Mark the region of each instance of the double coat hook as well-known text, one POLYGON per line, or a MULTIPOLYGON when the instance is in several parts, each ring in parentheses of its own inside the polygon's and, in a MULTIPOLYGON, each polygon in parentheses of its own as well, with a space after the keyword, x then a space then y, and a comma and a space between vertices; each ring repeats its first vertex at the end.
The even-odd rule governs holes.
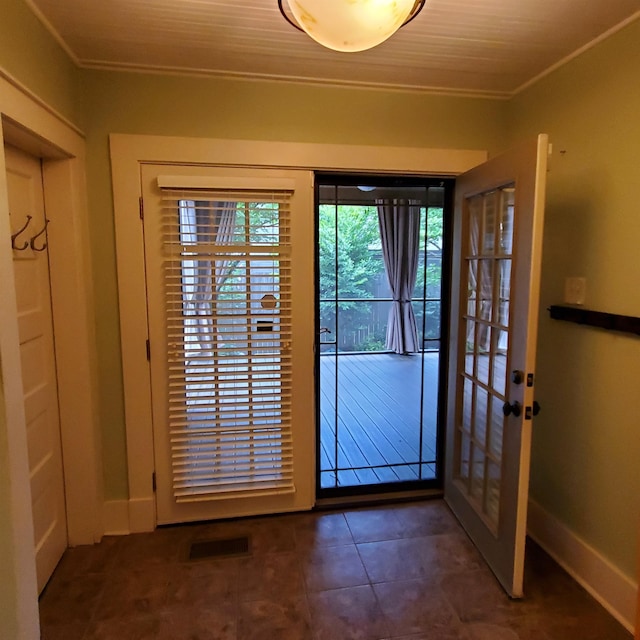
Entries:
POLYGON ((33 251, 40 252, 44 251, 47 247, 46 239, 41 245, 43 246, 37 247, 35 243, 36 239, 43 234, 45 234, 50 220, 45 218, 45 223, 43 229, 34 236, 31 239, 29 243, 30 246, 33 251))
POLYGON ((19 251, 23 251, 30 247, 34 252, 43 252, 47 247, 46 239, 41 246, 36 246, 36 240, 46 232, 50 220, 45 218, 45 223, 43 228, 28 241, 24 241, 22 245, 17 245, 17 240, 20 235, 25 232, 33 217, 31 215, 27 215, 25 224, 15 233, 11 235, 11 245, 13 250, 19 251))
POLYGON ((16 242, 17 238, 21 234, 26 230, 29 225, 32 218, 32 215, 28 215, 25 223, 16 233, 12 234, 11 238, 12 250, 22 251, 28 248, 30 243, 26 240, 22 246, 18 246, 16 242))

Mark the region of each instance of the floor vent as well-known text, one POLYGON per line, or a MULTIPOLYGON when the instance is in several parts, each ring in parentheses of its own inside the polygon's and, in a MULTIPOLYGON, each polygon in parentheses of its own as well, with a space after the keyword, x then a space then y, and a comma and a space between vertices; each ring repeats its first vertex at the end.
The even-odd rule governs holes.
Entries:
POLYGON ((189 545, 187 560, 199 560, 208 558, 231 557, 249 555, 249 539, 246 535, 242 537, 212 540, 206 540, 194 542, 189 545))

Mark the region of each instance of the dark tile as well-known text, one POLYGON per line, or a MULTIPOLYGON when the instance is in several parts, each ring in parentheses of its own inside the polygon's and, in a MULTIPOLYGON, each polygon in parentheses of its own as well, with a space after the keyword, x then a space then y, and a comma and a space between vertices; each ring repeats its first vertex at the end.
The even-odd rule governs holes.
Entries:
POLYGON ((513 632, 518 640, 551 640, 550 636, 547 634, 541 621, 537 616, 527 614, 504 619, 501 623, 473 623, 468 625, 470 640, 490 640, 494 637, 490 634, 494 632, 497 638, 502 638, 501 634, 510 639, 508 632, 513 632))
POLYGON ((297 555, 292 552, 285 552, 261 555, 241 560, 239 564, 239 597, 243 601, 276 599, 296 596, 304 593, 304 585, 302 568, 297 555))
POLYGON ((52 626, 89 621, 97 608, 105 585, 105 577, 99 573, 71 578, 54 574, 41 597, 39 605, 40 611, 40 619, 44 626, 52 626))
POLYGON ((367 585, 308 594, 312 622, 316 640, 375 640, 389 636, 390 632, 375 595, 371 587, 367 585))
POLYGON ((146 570, 135 569, 129 572, 117 571, 110 574, 108 581, 105 585, 102 596, 96 608, 95 615, 95 620, 112 620, 124 617, 140 616, 160 610, 166 603, 172 567, 168 568, 149 566, 146 570))
POLYGON ((412 634, 408 636, 392 636, 391 640, 469 640, 469 637, 465 628, 464 625, 448 628, 440 629, 424 633, 412 634))
POLYGON ((268 600, 241 602, 239 606, 238 629, 237 640, 312 640, 313 636, 309 619, 309 613, 306 601, 302 595, 291 599, 284 599, 278 602, 268 600))
POLYGON ((520 636, 515 631, 504 626, 486 623, 475 623, 467 627, 467 632, 469 640, 520 640, 520 636))
POLYGON ((206 608, 213 604, 229 604, 235 606, 238 592, 238 564, 232 560, 227 563, 211 563, 204 561, 182 564, 171 568, 168 574, 168 582, 165 603, 166 607, 189 606, 199 606, 206 608))
POLYGON ((213 640, 382 640, 631 640, 631 635, 535 543, 527 541, 524 600, 510 600, 442 501, 422 501, 389 507, 240 519, 159 529, 155 533, 105 538, 101 544, 68 550, 40 599, 42 640, 213 640), (251 553, 244 557, 219 557, 185 562, 189 542, 242 536, 247 535, 251 541, 251 553))
POLYGON ((430 554, 431 546, 426 543, 426 538, 414 538, 410 539, 392 540, 359 544, 357 548, 371 582, 384 582, 422 578, 432 574, 434 562, 430 554))
POLYGON ((214 610, 204 607, 188 607, 165 613, 161 616, 161 625, 156 640, 237 640, 237 612, 235 606, 219 605, 214 610))
POLYGON ((418 537, 450 533, 462 533, 462 528, 446 504, 440 500, 426 500, 418 503, 410 503, 398 506, 395 511, 396 516, 402 528, 403 537, 418 537))
POLYGON ((345 516, 352 535, 355 542, 368 542, 398 539, 403 537, 402 525, 396 517, 394 509, 389 507, 369 509, 363 509, 345 512, 345 516))
POLYGON ((458 617, 440 589, 434 581, 415 580, 407 581, 382 583, 374 585, 374 590, 390 629, 397 635, 424 632, 428 632, 432 634, 441 633, 447 630, 455 630, 461 627, 458 617))
POLYGON ((429 555, 433 563, 433 571, 443 574, 474 571, 487 565, 477 549, 464 533, 450 533, 452 534, 433 535, 424 539, 429 550, 429 555))
POLYGON ((368 584, 369 580, 356 546, 353 544, 345 546, 338 546, 329 548, 317 549, 313 552, 305 555, 302 560, 305 582, 308 591, 321 591, 338 588, 368 584))
POLYGON ((118 553, 121 543, 118 537, 106 536, 99 544, 77 546, 66 550, 56 570, 56 577, 73 578, 92 573, 106 573, 118 566, 118 553))
POLYGON ((142 533, 123 536, 116 540, 115 549, 116 555, 115 570, 145 569, 153 565, 164 565, 178 561, 184 549, 186 537, 185 529, 181 527, 163 528, 150 533, 142 533))
POLYGON ((543 550, 536 544, 528 538, 526 552, 524 590, 526 603, 532 612, 544 611, 548 613, 553 613, 555 617, 565 615, 569 616, 576 615, 585 616, 593 612, 594 608, 601 609, 602 614, 609 615, 588 593, 543 550))
POLYGON ((159 614, 149 614, 149 615, 130 617, 123 617, 107 620, 94 621, 89 628, 83 639, 84 640, 156 640, 159 638, 163 624, 163 617, 159 614))
POLYGON ((277 518, 266 518, 257 522, 252 531, 252 552, 255 555, 288 551, 294 551, 296 548, 296 539, 293 519, 283 516, 281 520, 277 518))
POLYGON ((545 616, 542 622, 542 626, 551 640, 564 640, 570 638, 578 638, 582 640, 632 640, 632 635, 611 616, 598 609, 599 605, 594 603, 596 609, 591 612, 580 611, 570 615, 551 612, 545 616))
POLYGON ((88 622, 81 622, 49 625, 41 621, 41 640, 81 640, 85 637, 85 633, 89 624, 88 622))
POLYGON ((320 548, 350 544, 354 542, 353 538, 345 517, 343 513, 317 513, 300 518, 294 525, 297 550, 320 548))
POLYGON ((496 624, 527 613, 527 605, 522 601, 511 600, 504 591, 488 568, 482 566, 479 570, 442 576, 440 582, 442 590, 453 607, 461 621, 469 623, 484 622, 496 624))

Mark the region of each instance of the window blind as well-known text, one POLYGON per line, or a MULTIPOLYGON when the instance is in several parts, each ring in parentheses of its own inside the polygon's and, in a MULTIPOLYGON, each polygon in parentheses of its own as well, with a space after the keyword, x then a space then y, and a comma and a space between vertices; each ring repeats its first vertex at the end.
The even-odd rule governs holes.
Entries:
POLYGON ((173 496, 177 502, 191 502, 247 495, 255 496, 294 491, 291 415, 291 283, 290 190, 198 188, 182 189, 163 187, 161 207, 164 272, 169 437, 171 456, 173 496))

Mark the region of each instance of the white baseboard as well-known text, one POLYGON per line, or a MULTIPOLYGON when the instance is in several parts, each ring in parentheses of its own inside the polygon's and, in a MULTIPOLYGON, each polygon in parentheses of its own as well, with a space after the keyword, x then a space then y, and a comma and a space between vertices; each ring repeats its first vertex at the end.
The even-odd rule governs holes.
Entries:
POLYGON ((156 525, 155 500, 152 498, 129 499, 129 524, 131 533, 149 532, 154 530, 156 525))
POLYGON ((112 501, 106 501, 103 506, 104 535, 126 535, 130 533, 129 516, 129 500, 114 500, 112 501))
POLYGON ((154 530, 156 525, 155 514, 155 504, 154 499, 140 499, 118 500, 104 502, 103 508, 104 535, 127 535, 133 533, 149 532, 154 530))
POLYGON ((618 568, 546 510, 533 500, 528 501, 528 535, 537 543, 566 571, 626 628, 633 634, 635 622, 637 590, 638 584, 622 573, 618 568))

